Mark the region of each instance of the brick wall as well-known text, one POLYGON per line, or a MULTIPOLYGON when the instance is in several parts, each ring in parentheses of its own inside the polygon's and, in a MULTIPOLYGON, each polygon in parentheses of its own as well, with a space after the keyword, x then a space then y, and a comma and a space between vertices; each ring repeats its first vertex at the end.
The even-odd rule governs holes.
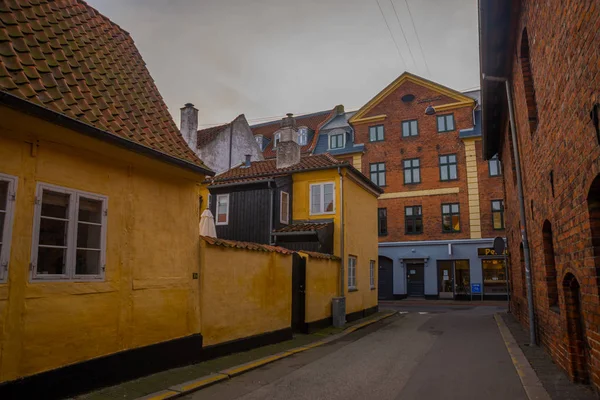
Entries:
MULTIPOLYGON (((583 0, 565 5, 560 0, 549 0, 542 5, 533 1, 523 1, 517 28, 512 73, 518 139, 524 171, 524 194, 534 282, 534 306, 540 341, 556 361, 576 380, 584 380, 586 368, 590 380, 600 389, 600 307, 598 285, 599 251, 594 252, 590 220, 588 194, 594 180, 600 172, 600 146, 589 115, 594 103, 600 102, 600 8, 597 1, 583 0), (551 222, 559 298, 559 309, 549 308, 547 271, 545 263, 542 229, 545 220, 551 222), (532 78, 537 106, 537 127, 529 121, 533 115, 531 90, 526 91, 525 79, 532 78), (580 304, 585 334, 577 339, 578 306, 573 295, 578 289, 581 293, 580 304), (521 40, 524 27, 527 31, 529 46, 529 60, 520 59, 523 49, 521 40), (554 177, 554 192, 550 180, 551 170, 554 177)), ((513 164, 507 130, 504 135, 502 155, 506 192, 506 215, 513 287, 513 309, 522 322, 527 325, 527 302, 523 295, 519 257, 520 232, 519 211, 515 181, 511 179, 513 164)))
POLYGON ((492 219, 492 200, 504 200, 504 176, 490 176, 488 161, 484 160, 482 150, 482 141, 476 141, 477 166, 479 189, 480 209, 482 238, 493 238, 497 236, 505 237, 505 229, 499 230, 494 229, 492 219))

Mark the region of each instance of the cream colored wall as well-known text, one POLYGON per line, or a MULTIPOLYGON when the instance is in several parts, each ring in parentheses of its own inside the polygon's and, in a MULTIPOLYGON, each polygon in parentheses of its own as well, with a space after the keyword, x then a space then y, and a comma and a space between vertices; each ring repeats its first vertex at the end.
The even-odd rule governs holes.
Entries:
POLYGON ((337 296, 339 284, 339 276, 340 260, 322 259, 313 257, 300 253, 306 260, 306 275, 305 298, 305 322, 309 323, 322 320, 332 316, 331 302, 332 298, 337 296))
POLYGON ((123 350, 168 340, 200 332, 199 317, 198 281, 191 279, 192 273, 198 271, 198 184, 203 177, 107 144, 5 108, 0 108, 0 172, 18 177, 8 281, 0 284, 0 382, 6 381, 123 350), (52 282, 30 281, 29 268, 33 227, 34 196, 38 181, 108 196, 108 215, 105 280, 101 282, 52 282))
POLYGON ((285 255, 277 253, 228 248, 208 244, 201 240, 201 312, 203 340, 203 345, 212 345, 251 336, 290 328, 291 322, 292 255, 285 255))
POLYGON ((482 237, 481 226, 481 220, 479 194, 479 188, 477 166, 476 150, 475 145, 476 139, 463 139, 465 147, 466 164, 467 172, 467 182, 469 206, 469 215, 470 237, 473 239, 478 239, 482 237))
POLYGON ((378 254, 377 217, 377 197, 349 178, 349 173, 344 180, 345 244, 345 266, 346 310, 347 314, 374 307, 378 304, 377 297, 377 289, 370 289, 370 260, 374 260, 376 264, 375 269, 375 287, 377 287, 377 278, 378 270, 377 266, 378 254), (357 256, 357 291, 348 292, 347 286, 348 266, 347 260, 350 255, 357 256))

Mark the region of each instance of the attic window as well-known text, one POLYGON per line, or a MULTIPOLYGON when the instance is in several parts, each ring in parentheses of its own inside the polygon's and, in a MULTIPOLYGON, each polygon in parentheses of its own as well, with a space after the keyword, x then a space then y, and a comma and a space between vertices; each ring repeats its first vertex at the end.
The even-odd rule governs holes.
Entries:
POLYGON ((281 133, 276 133, 274 137, 274 141, 273 148, 276 148, 278 143, 280 142, 281 138, 281 133))
POLYGON ((263 150, 263 135, 259 134, 257 134, 256 136, 255 134, 255 139, 261 151, 263 150))
POLYGON ((402 102, 407 103, 411 102, 415 99, 415 95, 411 94, 406 94, 401 98, 402 102))
POLYGON ((303 146, 307 144, 308 128, 304 127, 302 127, 298 129, 297 137, 297 141, 299 145, 303 146))

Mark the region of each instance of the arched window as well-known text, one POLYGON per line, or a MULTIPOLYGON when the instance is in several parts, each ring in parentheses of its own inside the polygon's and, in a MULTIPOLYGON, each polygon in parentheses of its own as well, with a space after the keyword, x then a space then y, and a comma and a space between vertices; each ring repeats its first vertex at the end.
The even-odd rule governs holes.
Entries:
POLYGON ((528 115, 528 119, 530 128, 530 133, 534 133, 537 128, 538 122, 538 116, 534 80, 530 60, 529 43, 527 31, 524 28, 521 40, 520 56, 522 75, 524 83, 528 115))
POLYGON ((555 256, 553 244, 553 240, 552 227, 550 222, 546 220, 543 225, 543 244, 544 254, 545 274, 549 307, 558 313, 558 295, 557 274, 555 260, 555 256))

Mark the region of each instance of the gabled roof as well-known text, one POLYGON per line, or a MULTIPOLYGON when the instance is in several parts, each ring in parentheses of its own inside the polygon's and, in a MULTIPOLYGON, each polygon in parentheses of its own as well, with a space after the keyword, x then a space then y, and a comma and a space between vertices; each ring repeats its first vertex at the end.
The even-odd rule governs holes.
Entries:
POLYGON ((353 124, 371 122, 382 120, 386 116, 373 116, 367 117, 368 113, 388 96, 404 83, 408 81, 426 87, 443 95, 447 96, 456 100, 456 102, 435 106, 436 111, 443 111, 459 107, 473 105, 475 100, 455 90, 434 82, 410 73, 405 72, 386 87, 361 108, 350 118, 349 122, 353 124))
POLYGON ((51 119, 48 115, 57 114, 68 117, 61 120, 55 117, 53 122, 80 128, 80 132, 204 173, 212 173, 187 145, 181 136, 130 35, 83 1, 77 0, 50 1, 45 0, 0 1, 0 102, 15 108, 28 109, 33 113, 51 119))
POLYGON ((229 184, 242 184, 254 182, 259 182, 263 180, 292 174, 298 172, 304 172, 316 170, 334 169, 339 167, 346 168, 358 179, 377 193, 382 193, 383 191, 380 187, 376 185, 348 162, 339 160, 326 153, 324 154, 302 156, 299 163, 286 168, 277 168, 276 159, 271 159, 252 162, 250 167, 239 166, 231 169, 210 179, 205 180, 204 183, 214 186, 229 184))
POLYGON ((273 231, 279 233, 314 232, 327 227, 333 223, 331 222, 301 222, 297 223, 293 223, 273 231))
MULTIPOLYGON (((299 116, 295 116, 296 124, 297 127, 305 126, 315 132, 311 141, 309 141, 306 145, 301 147, 301 154, 308 154, 313 150, 317 139, 319 126, 327 121, 335 110, 326 110, 299 116)), ((276 131, 280 129, 281 118, 277 120, 250 126, 254 135, 260 134, 269 140, 269 142, 262 152, 265 159, 276 157, 276 152, 273 146, 273 136, 276 131)))
POLYGON ((225 129, 229 127, 231 123, 221 125, 212 127, 197 131, 197 147, 199 148, 211 142, 225 129))

